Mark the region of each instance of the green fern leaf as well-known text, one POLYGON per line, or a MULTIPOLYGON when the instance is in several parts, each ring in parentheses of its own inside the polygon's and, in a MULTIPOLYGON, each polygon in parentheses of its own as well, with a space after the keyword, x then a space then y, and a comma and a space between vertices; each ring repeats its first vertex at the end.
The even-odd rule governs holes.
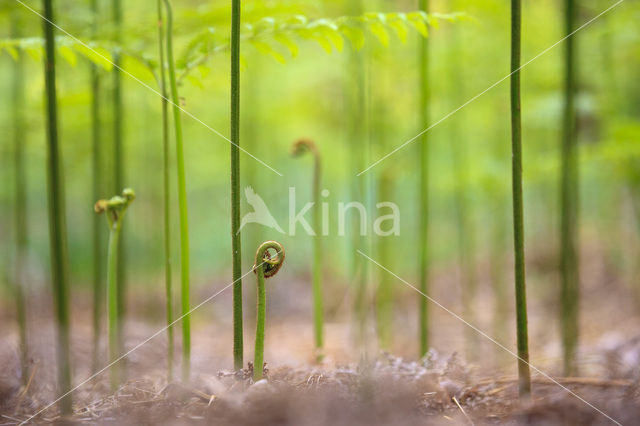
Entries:
POLYGON ((269 44, 265 42, 257 40, 252 40, 251 43, 259 52, 270 56, 280 63, 285 64, 286 60, 283 55, 269 44))
POLYGON ((77 57, 73 50, 69 47, 65 45, 61 45, 58 49, 59 54, 64 58, 67 63, 73 67, 75 67, 77 63, 77 57))
POLYGON ((73 44, 73 49, 79 54, 84 57, 91 62, 95 64, 100 66, 107 71, 111 71, 113 68, 112 57, 108 50, 104 48, 96 46, 90 46, 83 44, 73 44))
POLYGON ((293 58, 297 57, 299 53, 299 47, 286 33, 282 32, 274 35, 274 39, 278 42, 286 47, 290 52, 293 58))

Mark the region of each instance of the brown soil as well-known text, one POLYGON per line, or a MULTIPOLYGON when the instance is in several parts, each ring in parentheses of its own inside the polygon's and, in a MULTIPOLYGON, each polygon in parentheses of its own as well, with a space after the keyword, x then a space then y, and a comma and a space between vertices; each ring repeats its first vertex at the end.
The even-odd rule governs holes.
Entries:
MULTIPOLYGON (((586 256, 582 297, 581 347, 577 358, 581 377, 558 379, 562 387, 533 371, 533 393, 530 399, 518 400, 514 358, 488 340, 476 337, 471 346, 465 326, 432 304, 433 348, 428 357, 419 362, 411 361, 415 352, 416 293, 398 284, 395 303, 393 356, 382 353, 373 345, 355 346, 349 296, 343 286, 327 287, 327 357, 321 365, 314 364, 310 318, 310 294, 307 280, 273 281, 270 285, 265 359, 268 363, 267 381, 252 384, 248 370, 243 378, 228 372, 231 362, 230 292, 226 292, 193 314, 192 381, 187 385, 166 378, 166 337, 163 333, 128 356, 125 363, 128 379, 115 394, 108 390, 108 371, 80 386, 73 394, 74 415, 61 419, 55 405, 32 419, 35 423, 142 424, 296 425, 471 424, 519 424, 584 425, 615 424, 607 416, 624 425, 640 424, 640 337, 637 333, 640 315, 633 293, 606 262, 605 257, 596 251, 586 256), (585 402, 570 393, 568 389, 583 398, 585 402)), ((0 426, 18 424, 56 400, 54 335, 50 298, 41 290, 29 298, 30 369, 26 376, 21 370, 16 348, 17 339, 11 306, 3 306, 0 315, 0 426), (21 384, 23 376, 30 381, 26 388, 21 384)), ((561 360, 557 329, 554 279, 544 257, 534 258, 529 278, 531 363, 556 378, 561 360)), ((80 293, 73 302, 72 327, 73 378, 76 386, 92 375, 93 347, 89 295, 80 293)), ((131 294, 127 327, 127 348, 132 348, 163 327, 163 303, 160 291, 153 294, 131 294)), ((491 285, 482 281, 487 271, 480 270, 476 307, 472 322, 508 348, 516 346, 513 330, 496 324, 491 285)), ((450 268, 434 273, 432 297, 461 315, 456 271, 450 268)), ((245 359, 252 360, 253 308, 249 299, 246 304, 245 359)), ((226 283, 202 283, 192 299, 200 302, 226 283)), ((105 343, 98 346, 99 365, 105 365, 105 343)), ((176 348, 175 376, 180 374, 180 346, 176 348)), ((513 324, 513 312, 502 312, 505 324, 513 324)), ((373 327, 364 334, 366 342, 375 342, 373 327)), ((179 344, 180 328, 176 326, 176 339, 179 344)))
MULTIPOLYGON (((454 357, 442 358, 433 352, 422 363, 408 362, 386 355, 365 370, 345 367, 329 369, 321 367, 301 369, 282 367, 267 371, 267 380, 252 384, 250 368, 245 371, 244 378, 230 372, 221 372, 215 376, 200 375, 189 386, 176 383, 166 384, 165 377, 149 374, 144 379, 128 381, 114 394, 109 394, 104 379, 88 383, 76 396, 74 415, 62 419, 53 407, 34 419, 39 423, 140 424, 300 425, 473 424, 573 424, 588 425, 613 424, 609 419, 556 384, 543 379, 534 379, 532 398, 520 402, 517 397, 517 382, 512 378, 476 380, 471 377, 468 368, 454 357)), ((622 424, 636 424, 640 416, 640 392, 638 386, 624 380, 572 379, 557 380, 564 386, 622 424)), ((44 402, 19 392, 4 398, 2 424, 16 424, 34 414, 44 402)))

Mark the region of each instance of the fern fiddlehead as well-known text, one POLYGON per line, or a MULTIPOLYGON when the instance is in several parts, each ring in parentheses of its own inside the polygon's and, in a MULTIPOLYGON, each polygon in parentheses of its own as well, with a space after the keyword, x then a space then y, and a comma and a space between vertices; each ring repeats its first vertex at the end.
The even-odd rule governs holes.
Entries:
MULTIPOLYGON (((128 207, 135 198, 135 193, 131 188, 124 189, 121 196, 115 196, 108 200, 98 200, 93 208, 97 214, 105 213, 108 221, 110 233, 108 251, 107 286, 107 303, 108 325, 109 357, 111 363, 117 359, 122 348, 122 343, 119 324, 121 319, 119 315, 123 311, 119 309, 118 296, 118 248, 123 217, 128 207)), ((111 388, 114 392, 119 385, 120 379, 120 373, 117 362, 111 369, 111 388)))
POLYGON ((283 264, 285 256, 284 247, 279 243, 275 241, 268 241, 261 244, 257 250, 253 270, 257 277, 257 310, 256 333, 253 373, 253 378, 254 382, 263 378, 264 340, 265 323, 266 311, 266 291, 264 282, 265 278, 273 277, 279 271, 283 264), (275 251, 275 255, 271 253, 275 251))

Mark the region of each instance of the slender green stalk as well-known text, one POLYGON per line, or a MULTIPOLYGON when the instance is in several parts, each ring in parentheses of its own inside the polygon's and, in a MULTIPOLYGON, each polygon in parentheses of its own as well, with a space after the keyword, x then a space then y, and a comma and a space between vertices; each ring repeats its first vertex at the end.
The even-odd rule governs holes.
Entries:
POLYGON ((164 21, 162 7, 162 0, 157 0, 158 37, 159 49, 160 73, 160 86, 162 97, 161 101, 162 113, 162 136, 163 158, 163 189, 164 237, 165 279, 165 285, 167 332, 168 362, 168 381, 173 380, 174 349, 173 309, 172 271, 171 264, 171 243, 170 220, 170 185, 169 144, 168 99, 166 80, 165 45, 164 21))
POLYGON ((517 338, 519 385, 520 397, 530 394, 531 384, 529 364, 527 311, 525 273, 524 235, 523 212, 522 169, 521 120, 520 79, 521 35, 521 0, 511 0, 511 74, 510 82, 511 100, 512 169, 513 214, 514 226, 515 280, 515 294, 517 329, 517 338))
POLYGON ((239 147, 240 140, 239 136, 240 128, 240 40, 241 0, 232 0, 231 52, 231 98, 230 102, 231 112, 231 223, 232 255, 233 295, 233 347, 234 367, 237 371, 243 367, 243 327, 242 304, 242 284, 241 280, 242 272, 240 221, 240 170, 239 147))
POLYGON ((122 352, 121 339, 120 315, 118 291, 118 278, 117 274, 119 258, 118 251, 123 217, 128 207, 135 198, 135 192, 128 188, 123 190, 122 196, 115 196, 108 200, 98 200, 93 208, 97 214, 106 213, 110 233, 109 238, 107 276, 107 303, 108 325, 109 357, 110 363, 115 363, 111 367, 110 385, 112 391, 116 391, 121 381, 121 366, 116 361, 122 352))
POLYGON ((171 5, 169 0, 164 0, 167 17, 166 42, 169 77, 172 98, 176 145, 176 155, 178 182, 178 195, 180 219, 180 245, 181 267, 181 312, 183 316, 182 323, 183 356, 182 367, 183 380, 187 382, 190 378, 190 364, 191 344, 190 317, 189 313, 190 305, 189 262, 189 240, 188 215, 183 140, 179 94, 176 81, 175 66, 173 54, 173 40, 172 36, 173 18, 171 5))
MULTIPOLYGON (((115 66, 113 74, 113 117, 114 121, 113 136, 113 192, 116 193, 124 186, 124 166, 123 143, 123 113, 122 90, 122 77, 118 68, 121 64, 121 56, 118 50, 114 55, 114 62, 115 66)), ((122 328, 126 310, 126 265, 125 246, 122 240, 120 241, 117 277, 118 283, 118 293, 119 301, 118 308, 120 313, 119 318, 121 330, 122 328)), ((121 0, 113 0, 112 10, 115 29, 115 34, 114 41, 116 46, 120 47, 122 43, 122 11, 121 0)))
MULTIPOLYGON (((578 337, 578 316, 579 280, 577 239, 578 235, 578 178, 575 98, 576 85, 575 70, 575 36, 567 38, 565 42, 565 61, 564 104, 561 159, 561 275, 561 328, 564 356, 564 373, 568 376, 574 375, 578 372, 575 360, 575 355, 578 337)), ((566 34, 570 34, 575 28, 575 0, 565 0, 565 27, 566 34)))
MULTIPOLYGON (((52 0, 43 0, 44 10, 43 19, 45 42, 44 72, 47 113, 46 117, 47 151, 48 205, 50 236, 51 278, 52 282, 58 337, 57 343, 58 373, 58 390, 63 396, 71 386, 69 314, 69 292, 67 278, 67 258, 66 227, 64 197, 64 188, 62 176, 62 159, 59 151, 57 121, 57 103, 56 80, 54 25, 55 21, 52 0)), ((70 395, 66 395, 60 401, 60 409, 62 413, 67 414, 71 412, 72 402, 70 395)))
MULTIPOLYGON (((378 336, 381 348, 386 350, 390 349, 392 342, 393 318, 393 291, 389 273, 382 273, 379 278, 379 286, 377 294, 377 322, 378 336)), ((392 184, 393 180, 390 168, 386 168, 379 174, 378 193, 378 200, 387 200, 392 199, 392 184)), ((391 250, 389 238, 382 236, 377 237, 378 247, 378 255, 380 263, 384 265, 390 265, 391 261, 391 250)))
MULTIPOLYGON (((367 77, 365 60, 363 53, 352 49, 349 59, 348 72, 352 79, 347 82, 348 86, 344 91, 349 94, 348 117, 350 122, 349 131, 349 150, 351 169, 356 170, 362 170, 365 166, 368 146, 367 105, 367 77)), ((368 251, 366 238, 361 234, 359 219, 354 215, 350 222, 350 250, 353 255, 351 266, 353 283, 355 288, 354 303, 356 334, 356 345, 360 351, 360 361, 367 361, 369 356, 367 344, 369 340, 366 335, 366 327, 369 305, 367 299, 369 265, 357 254, 358 250, 368 251)), ((356 202, 366 203, 368 176, 354 177, 351 184, 351 199, 356 202)), ((353 16, 361 16, 363 7, 362 0, 350 0, 348 4, 349 14, 353 16)))
MULTIPOLYGON (((429 288, 428 236, 429 230, 429 146, 426 132, 418 143, 419 179, 419 256, 418 262, 419 268, 419 289, 424 294, 428 294, 429 288)), ((429 48, 427 38, 420 38, 419 56, 420 100, 420 121, 422 127, 429 124, 429 48)), ((427 299, 421 296, 419 300, 419 356, 423 357, 427 353, 429 345, 429 315, 427 299)), ((429 5, 429 0, 419 0, 419 9, 428 13, 429 5)))
MULTIPOLYGON (((460 273, 460 287, 464 317, 471 322, 475 322, 474 302, 476 298, 476 280, 474 274, 473 243, 474 237, 473 227, 470 221, 470 206, 467 187, 469 181, 468 174, 467 148, 466 143, 467 137, 464 126, 456 125, 450 125, 450 142, 456 186, 454 191, 455 218, 457 237, 458 260, 460 273)), ((464 79, 461 75, 460 56, 460 31, 455 27, 450 37, 449 58, 449 75, 452 82, 451 91, 451 99, 454 108, 463 103, 464 79)), ((466 327, 464 340, 466 357, 469 361, 476 359, 478 335, 471 327, 466 327)), ((459 4, 454 1, 453 8, 459 8, 459 4)), ((459 121, 464 117, 460 116, 459 121)))
MULTIPOLYGON (((100 364, 100 338, 101 334, 104 299, 103 263, 103 246, 101 225, 99 216, 94 216, 92 226, 93 260, 93 350, 92 371, 97 371, 100 364)), ((92 187, 93 199, 99 199, 102 189, 101 135, 100 131, 101 125, 100 93, 101 87, 101 77, 97 64, 90 64, 91 92, 92 152, 92 187)), ((97 33, 98 13, 98 0, 92 0, 91 4, 92 14, 92 32, 94 39, 97 33)))
MULTIPOLYGON (((24 117, 24 81, 23 76, 24 70, 22 57, 13 62, 12 108, 13 112, 14 169, 15 173, 15 209, 14 207, 16 256, 13 288, 15 293, 16 312, 19 331, 19 340, 21 367, 21 375, 24 385, 28 381, 29 375, 25 293, 26 254, 28 233, 26 216, 27 212, 27 180, 24 157, 25 140, 24 117)), ((11 14, 11 38, 21 38, 21 27, 22 23, 17 14, 11 14)))
POLYGON ((315 233, 314 239, 313 254, 314 263, 313 266, 313 305, 314 329, 316 356, 316 361, 319 362, 324 358, 324 321, 323 306, 322 283, 322 255, 321 222, 320 186, 321 174, 321 160, 317 147, 313 141, 307 140, 299 140, 292 146, 292 156, 297 157, 309 151, 313 156, 314 160, 313 183, 313 201, 312 220, 315 233))
POLYGON ((253 378, 254 382, 262 379, 264 368, 264 344, 266 309, 266 292, 264 280, 273 276, 281 269, 285 256, 283 245, 275 241, 268 241, 261 244, 257 251, 253 269, 257 276, 257 302, 256 333, 253 371, 253 378), (270 250, 276 251, 271 255, 270 250))
MULTIPOLYGON (((109 362, 113 362, 117 359, 120 352, 119 347, 120 336, 118 322, 119 311, 118 306, 117 269, 118 263, 118 249, 120 230, 120 222, 110 226, 110 232, 108 246, 107 285, 107 304, 108 326, 109 358, 109 362)), ((116 363, 111 368, 110 385, 112 391, 116 391, 120 383, 120 365, 116 363)))

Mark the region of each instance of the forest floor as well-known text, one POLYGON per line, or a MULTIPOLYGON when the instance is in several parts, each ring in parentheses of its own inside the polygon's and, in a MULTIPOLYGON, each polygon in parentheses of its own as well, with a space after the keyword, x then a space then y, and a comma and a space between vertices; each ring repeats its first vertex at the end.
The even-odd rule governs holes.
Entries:
MULTIPOLYGON (((29 385, 22 385, 22 373, 16 346, 17 338, 11 305, 3 304, 0 317, 0 426, 18 424, 37 413, 34 423, 141 424, 299 425, 474 424, 640 424, 640 311, 633 292, 596 249, 586 253, 581 304, 581 345, 578 354, 579 377, 562 378, 554 279, 544 256, 532 256, 529 280, 531 363, 546 374, 533 370, 533 391, 530 399, 519 400, 514 357, 496 344, 515 349, 512 309, 498 310, 485 270, 478 268, 479 283, 475 306, 486 308, 463 314, 454 284, 458 273, 449 267, 434 272, 432 296, 494 338, 496 343, 479 335, 443 310, 431 305, 432 349, 424 359, 415 361, 416 293, 397 286, 392 345, 385 353, 375 346, 375 329, 365 330, 363 338, 369 345, 356 345, 349 297, 342 286, 328 284, 326 340, 325 360, 314 364, 308 283, 303 279, 270 280, 265 356, 267 380, 252 384, 250 366, 241 375, 231 372, 230 290, 193 314, 192 380, 186 385, 177 380, 180 375, 181 345, 176 346, 175 380, 167 381, 166 332, 147 342, 121 362, 128 376, 116 393, 109 391, 109 370, 85 382, 92 374, 92 365, 105 366, 106 352, 104 338, 99 345, 95 364, 89 294, 78 294, 72 304, 72 344, 74 385, 81 385, 73 394, 74 414, 60 418, 56 406, 38 412, 56 399, 54 338, 50 300, 43 290, 29 302, 30 368, 25 377, 29 385)), ((162 292, 143 293, 132 289, 129 301, 126 344, 130 350, 163 327, 162 292)), ((245 307, 245 362, 252 359, 254 323, 251 296, 248 291, 245 307)), ((221 282, 204 286, 192 297, 194 304, 227 285, 221 282)), ((180 341, 180 324, 175 325, 176 342, 180 341)))

